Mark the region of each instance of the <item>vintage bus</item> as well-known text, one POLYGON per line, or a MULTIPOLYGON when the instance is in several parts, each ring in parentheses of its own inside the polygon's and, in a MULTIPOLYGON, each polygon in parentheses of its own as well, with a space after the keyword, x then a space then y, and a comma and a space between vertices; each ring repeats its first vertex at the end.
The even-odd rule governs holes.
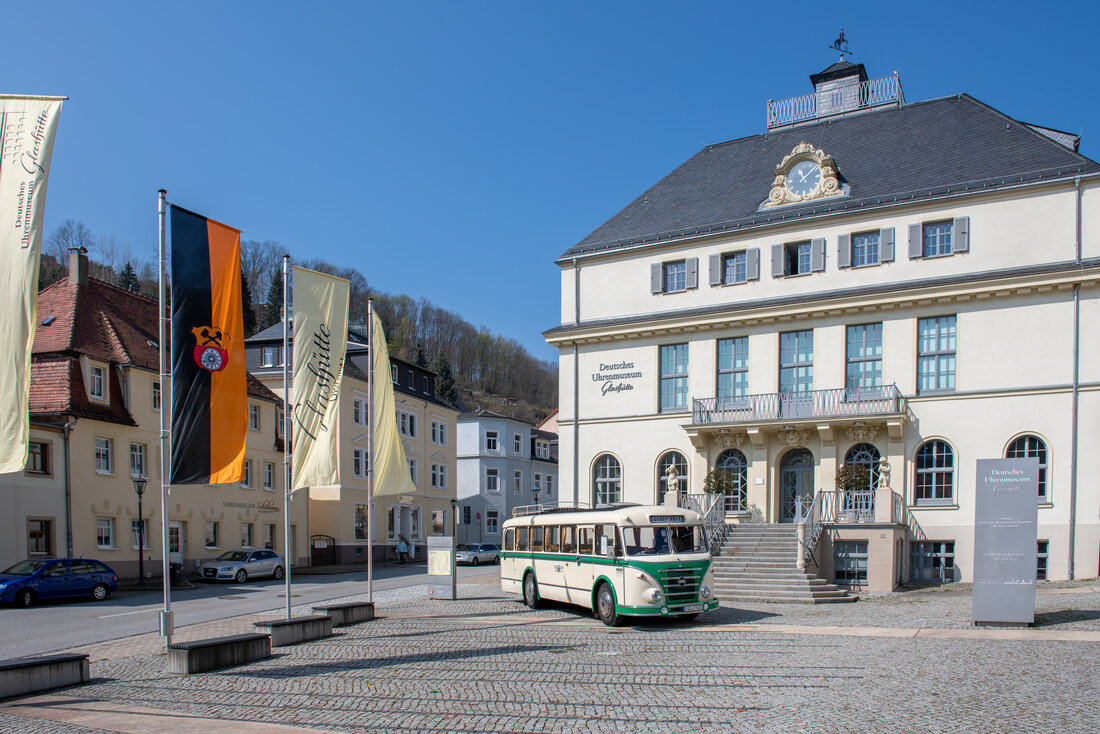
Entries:
POLYGON ((686 620, 718 607, 705 529, 700 515, 692 510, 671 507, 617 504, 592 508, 518 508, 504 524, 504 545, 501 555, 501 581, 504 592, 522 594, 524 603, 535 609, 544 598, 590 608, 606 625, 617 625, 624 616, 677 616, 686 620))

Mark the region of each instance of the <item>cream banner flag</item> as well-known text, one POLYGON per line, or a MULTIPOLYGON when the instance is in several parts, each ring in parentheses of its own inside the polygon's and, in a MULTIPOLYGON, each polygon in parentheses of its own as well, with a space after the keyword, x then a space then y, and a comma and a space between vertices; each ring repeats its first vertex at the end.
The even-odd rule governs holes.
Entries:
POLYGON ((342 381, 347 342, 350 281, 300 267, 293 267, 293 382, 292 473, 294 489, 338 484, 340 480, 339 463, 339 395, 342 381))
POLYGON ((21 471, 25 468, 29 436, 29 399, 31 354, 35 331, 41 236, 48 176, 62 99, 0 95, 0 314, 0 421, 0 474, 21 471))
POLYGON ((411 494, 418 491, 412 480, 406 455, 398 433, 394 391, 391 377, 390 362, 384 331, 376 311, 373 315, 373 324, 371 341, 373 380, 374 447, 370 459, 374 464, 374 495, 411 494))

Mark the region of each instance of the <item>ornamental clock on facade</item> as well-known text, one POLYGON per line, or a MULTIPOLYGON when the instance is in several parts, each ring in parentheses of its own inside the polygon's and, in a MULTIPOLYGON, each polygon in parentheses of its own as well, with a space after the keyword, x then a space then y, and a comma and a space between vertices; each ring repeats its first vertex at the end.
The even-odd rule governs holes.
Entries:
POLYGON ((821 168, 815 161, 803 160, 795 165, 790 171, 786 178, 786 185, 790 192, 798 196, 806 196, 815 190, 821 181, 821 168))

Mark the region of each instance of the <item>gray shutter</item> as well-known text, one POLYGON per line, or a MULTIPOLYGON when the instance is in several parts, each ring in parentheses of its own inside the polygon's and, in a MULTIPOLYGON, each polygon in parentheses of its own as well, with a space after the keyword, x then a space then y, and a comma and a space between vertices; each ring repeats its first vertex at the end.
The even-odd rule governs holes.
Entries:
POLYGON ((880 230, 879 257, 879 262, 893 262, 895 257, 894 228, 885 228, 880 230))
POLYGON ((909 259, 918 259, 922 257, 923 250, 922 235, 922 224, 909 224, 909 259))
POLYGON ((953 228, 952 251, 954 253, 969 252, 969 217, 959 217, 954 219, 953 228))
POLYGON ((851 236, 847 234, 838 235, 837 260, 837 268, 846 268, 850 267, 851 257, 851 236))
POLYGON ((698 288, 698 258, 686 258, 686 289, 694 289, 698 288))
POLYGON ((709 257, 709 284, 712 286, 720 285, 722 283, 721 260, 721 254, 711 254, 709 257))
POLYGON ((746 279, 751 281, 754 280, 759 280, 760 274, 760 248, 749 248, 746 253, 746 266, 747 274, 746 279))
POLYGON ((811 241, 811 272, 819 272, 825 270, 825 254, 826 242, 825 238, 816 238, 811 241))
POLYGON ((771 250, 772 254, 772 277, 782 277, 785 273, 785 266, 784 247, 781 243, 772 246, 771 250))
POLYGON ((662 263, 655 263, 651 265, 651 293, 656 294, 663 292, 662 273, 662 263))

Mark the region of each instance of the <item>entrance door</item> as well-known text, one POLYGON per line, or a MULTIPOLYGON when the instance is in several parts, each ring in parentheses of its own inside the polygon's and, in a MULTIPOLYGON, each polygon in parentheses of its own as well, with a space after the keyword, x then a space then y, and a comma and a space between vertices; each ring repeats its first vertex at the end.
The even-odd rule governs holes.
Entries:
POLYGON ((814 456, 806 449, 796 449, 787 453, 783 458, 780 469, 780 522, 798 522, 808 510, 813 500, 814 466, 814 456))
POLYGON ((170 563, 174 563, 183 564, 185 555, 185 538, 182 522, 176 521, 170 521, 168 529, 169 551, 169 559, 170 563))

